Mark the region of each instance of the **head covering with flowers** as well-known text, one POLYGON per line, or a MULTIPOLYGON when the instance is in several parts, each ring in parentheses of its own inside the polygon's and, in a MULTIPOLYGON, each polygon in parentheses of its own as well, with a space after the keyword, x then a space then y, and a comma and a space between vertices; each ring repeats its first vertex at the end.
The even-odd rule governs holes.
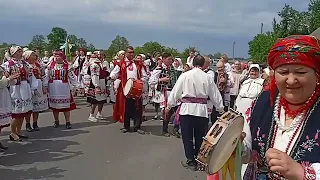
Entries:
POLYGON ((279 39, 274 45, 269 52, 268 59, 268 63, 271 68, 275 69, 280 66, 286 64, 298 64, 307 66, 314 69, 319 73, 320 67, 320 50, 319 41, 316 37, 309 35, 293 35, 295 36, 290 36, 286 38, 279 39))
MULTIPOLYGON (((278 67, 282 65, 289 64, 297 64, 306 66, 311 68, 315 70, 319 75, 320 69, 320 51, 319 40, 315 36, 309 35, 295 35, 279 39, 273 46, 269 52, 268 59, 268 64, 274 71, 278 67)), ((277 88, 275 78, 273 75, 270 85, 270 101, 272 105, 275 97, 275 91, 277 88)))

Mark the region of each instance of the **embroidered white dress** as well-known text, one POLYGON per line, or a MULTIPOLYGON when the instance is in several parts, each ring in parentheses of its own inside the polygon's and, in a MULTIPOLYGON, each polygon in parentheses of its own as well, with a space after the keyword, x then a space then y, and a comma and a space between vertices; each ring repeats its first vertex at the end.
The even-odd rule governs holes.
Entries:
POLYGON ((43 83, 43 80, 45 76, 45 67, 41 66, 41 65, 37 63, 33 65, 31 65, 32 69, 32 71, 38 83, 37 93, 34 93, 32 97, 33 107, 33 112, 40 112, 48 110, 48 99, 47 94, 43 94, 43 88, 48 86, 48 85, 43 83))
POLYGON ((235 103, 236 109, 239 112, 243 114, 244 114, 251 105, 253 100, 260 94, 263 88, 263 85, 264 79, 258 78, 256 79, 249 79, 243 82, 235 103))
POLYGON ((11 105, 11 98, 7 87, 9 87, 9 83, 8 79, 4 76, 4 69, 0 67, 0 100, 1 98, 0 105, 0 130, 1 128, 9 125, 12 118, 11 115, 12 108, 11 105))
POLYGON ((36 91, 38 87, 38 82, 34 76, 32 72, 32 67, 23 60, 21 60, 11 59, 3 64, 5 71, 11 74, 18 72, 20 72, 20 77, 16 80, 14 85, 10 86, 10 92, 12 107, 12 114, 15 115, 23 114, 33 110, 33 108, 32 95, 36 93, 33 92, 36 91))
POLYGON ((69 110, 73 110, 73 107, 71 107, 71 106, 73 102, 73 97, 72 99, 70 90, 71 92, 70 84, 74 87, 78 88, 80 85, 76 78, 71 66, 68 63, 64 62, 63 64, 59 64, 54 61, 50 64, 50 65, 46 71, 46 79, 43 83, 48 83, 48 89, 49 107, 52 109, 62 109, 72 108, 69 110))
MULTIPOLYGON (((142 96, 143 100, 143 104, 142 102, 143 106, 144 106, 148 104, 150 100, 149 97, 149 89, 148 78, 146 82, 144 82, 143 88, 143 92, 142 96)), ((150 76, 150 72, 148 67, 146 67, 146 72, 148 76, 149 79, 150 76)))
MULTIPOLYGON (((110 92, 109 98, 110 96, 110 102, 115 103, 116 101, 116 95, 117 89, 120 83, 120 81, 119 80, 111 81, 113 80, 108 80, 108 84, 107 84, 109 88, 109 94, 110 92)), ((114 61, 110 62, 110 73, 111 73, 115 66, 114 62, 112 62, 114 61)), ((119 60, 116 61, 119 62, 119 60)))
POLYGON ((105 72, 103 68, 103 65, 99 59, 95 59, 95 60, 91 62, 90 67, 91 82, 89 88, 88 99, 91 99, 89 100, 92 104, 96 104, 105 103, 105 102, 107 98, 106 91, 105 76, 106 76, 105 72))

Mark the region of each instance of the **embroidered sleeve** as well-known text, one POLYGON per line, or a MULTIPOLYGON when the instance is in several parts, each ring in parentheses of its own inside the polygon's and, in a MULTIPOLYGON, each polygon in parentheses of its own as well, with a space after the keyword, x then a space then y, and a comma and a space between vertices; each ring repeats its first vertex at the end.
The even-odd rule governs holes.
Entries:
POLYGON ((80 85, 80 84, 77 80, 77 78, 74 72, 70 66, 68 68, 68 79, 70 83, 74 88, 78 88, 80 85))
POLYGON ((304 170, 304 176, 303 180, 320 180, 320 163, 313 163, 313 164, 305 162, 301 162, 303 163, 301 164, 304 170))

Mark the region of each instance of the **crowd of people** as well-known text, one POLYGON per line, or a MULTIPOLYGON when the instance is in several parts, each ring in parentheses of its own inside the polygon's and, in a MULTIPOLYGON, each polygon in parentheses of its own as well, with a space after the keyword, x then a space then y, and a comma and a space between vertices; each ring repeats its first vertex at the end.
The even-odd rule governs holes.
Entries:
MULTIPOLYGON (((169 53, 140 54, 136 55, 132 46, 118 52, 109 63, 101 51, 89 52, 81 48, 72 62, 68 62, 63 50, 57 50, 50 56, 48 52, 41 58, 38 52, 17 46, 12 46, 6 53, 6 60, 0 65, 0 129, 11 126, 11 133, 9 137, 11 141, 21 141, 28 137, 20 131, 25 120, 27 132, 38 131, 39 113, 50 109, 53 114, 53 128, 60 127, 59 113, 63 112, 65 119, 65 127, 71 130, 70 111, 77 109, 73 97, 80 96, 87 99, 88 105, 91 109, 88 120, 94 123, 107 118, 102 115, 104 104, 113 103, 113 120, 124 124, 121 133, 134 132, 145 134, 143 130, 144 113, 146 105, 152 104, 156 113, 155 120, 161 120, 163 136, 168 137, 172 135, 182 139, 185 151, 186 161, 181 162, 184 167, 193 170, 198 170, 198 165, 195 159, 199 152, 202 140, 209 128, 209 124, 215 123, 219 116, 231 108, 241 113, 245 119, 244 131, 246 135, 243 142, 243 161, 249 165, 242 168, 247 171, 243 175, 244 179, 320 179, 320 161, 319 157, 320 149, 318 137, 319 129, 317 118, 319 97, 320 93, 319 89, 320 49, 317 39, 312 36, 296 36, 283 39, 276 43, 270 51, 268 58, 268 65, 259 65, 249 61, 245 64, 240 61, 229 62, 227 55, 223 55, 216 65, 216 69, 211 69, 212 60, 207 56, 203 56, 191 49, 186 65, 182 63, 182 59, 169 53), (173 132, 169 132, 168 128, 170 123, 174 124, 173 132), (134 120, 134 126, 130 127, 130 120, 134 120)), ((0 150, 5 151, 8 147, 0 143, 0 150)))

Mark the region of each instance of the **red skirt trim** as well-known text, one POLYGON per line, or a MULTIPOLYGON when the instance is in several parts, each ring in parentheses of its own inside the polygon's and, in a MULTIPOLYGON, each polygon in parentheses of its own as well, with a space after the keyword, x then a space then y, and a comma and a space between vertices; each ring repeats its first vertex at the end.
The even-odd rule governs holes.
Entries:
POLYGON ((26 116, 31 114, 33 112, 31 111, 27 111, 29 112, 21 113, 12 113, 12 118, 25 118, 26 116))
POLYGON ((51 110, 57 112, 68 112, 76 109, 77 108, 73 97, 71 94, 70 99, 70 107, 68 108, 63 108, 59 109, 50 107, 51 110))

